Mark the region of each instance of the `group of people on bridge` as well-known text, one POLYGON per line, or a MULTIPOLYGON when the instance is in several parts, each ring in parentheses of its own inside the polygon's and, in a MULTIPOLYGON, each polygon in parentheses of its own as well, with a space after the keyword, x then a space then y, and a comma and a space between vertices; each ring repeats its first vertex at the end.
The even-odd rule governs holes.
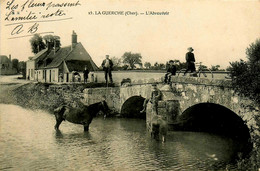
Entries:
MULTIPOLYGON (((191 47, 189 47, 185 57, 186 61, 187 68, 184 73, 183 75, 184 77, 189 70, 192 73, 196 72, 195 63, 195 57, 193 53, 194 49, 191 47)), ((110 83, 113 83, 112 75, 113 63, 111 59, 109 59, 109 55, 106 55, 106 59, 104 61, 103 59, 102 65, 101 65, 105 74, 105 79, 107 85, 108 82, 108 75, 109 77, 110 83)), ((164 82, 169 84, 171 81, 171 76, 176 74, 177 68, 176 70, 175 62, 172 60, 170 60, 167 67, 167 71, 165 75, 164 82)))
MULTIPOLYGON (((187 52, 185 57, 186 61, 187 68, 184 73, 183 75, 184 77, 189 70, 192 73, 196 72, 195 63, 195 57, 193 53, 194 49, 191 47, 190 46, 187 50, 189 51, 187 52)), ((168 65, 167 72, 165 75, 164 82, 165 83, 166 83, 170 84, 171 80, 171 76, 176 74, 177 68, 176 70, 175 62, 172 60, 170 60, 168 65)))
MULTIPOLYGON (((106 84, 108 84, 108 76, 109 78, 110 83, 113 83, 112 73, 113 67, 113 62, 109 57, 109 55, 106 55, 106 57, 103 61, 101 65, 104 71, 106 84)), ((193 53, 194 49, 191 47, 189 47, 185 57, 187 67, 183 75, 183 76, 187 75, 185 74, 190 71, 192 73, 196 72, 195 63, 195 57, 193 53)), ((171 60, 167 63, 169 64, 165 67, 167 68, 166 73, 164 79, 164 83, 170 84, 171 82, 171 76, 176 75, 177 70, 175 62, 172 60, 171 60)), ((84 79, 84 83, 87 83, 89 71, 86 65, 85 68, 83 72, 84 79)), ((80 79, 79 77, 78 79, 79 74, 75 73, 74 74, 75 80, 80 79)))

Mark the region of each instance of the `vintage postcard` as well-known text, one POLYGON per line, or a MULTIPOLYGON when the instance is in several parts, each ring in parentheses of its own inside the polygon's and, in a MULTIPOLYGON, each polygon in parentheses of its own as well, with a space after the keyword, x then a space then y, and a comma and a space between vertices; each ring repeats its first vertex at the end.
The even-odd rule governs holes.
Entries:
POLYGON ((229 87, 230 75, 230 62, 248 60, 246 52, 249 47, 260 38, 260 0, 254 0, 140 0, 1 0, 0 51, 0 165, 0 170, 226 170, 236 170, 241 168, 238 163, 252 150, 252 144, 247 143, 255 134, 248 129, 257 127, 252 116, 257 113, 257 109, 245 108, 253 103, 249 100, 244 100, 229 87))

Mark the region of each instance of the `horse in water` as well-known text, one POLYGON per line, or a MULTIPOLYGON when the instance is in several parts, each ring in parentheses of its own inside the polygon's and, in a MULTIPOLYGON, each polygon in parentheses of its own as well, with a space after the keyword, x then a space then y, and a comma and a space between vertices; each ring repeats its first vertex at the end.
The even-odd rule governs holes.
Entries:
POLYGON ((106 101, 102 101, 88 106, 82 104, 80 107, 76 108, 74 108, 64 105, 54 110, 54 112, 56 120, 56 124, 54 128, 58 130, 61 123, 61 122, 66 120, 72 123, 84 125, 84 131, 88 131, 89 130, 89 126, 92 121, 94 117, 96 117, 99 112, 102 111, 104 114, 105 117, 109 109, 107 104, 106 101))

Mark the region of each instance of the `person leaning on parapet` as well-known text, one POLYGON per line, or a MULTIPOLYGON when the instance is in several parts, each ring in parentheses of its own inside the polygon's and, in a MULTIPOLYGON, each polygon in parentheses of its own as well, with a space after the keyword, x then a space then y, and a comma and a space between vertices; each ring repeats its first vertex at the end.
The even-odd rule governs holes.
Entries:
POLYGON ((161 91, 157 88, 157 84, 153 83, 155 84, 152 84, 152 91, 151 96, 150 98, 146 98, 144 101, 143 106, 143 110, 139 112, 141 113, 144 113, 146 111, 147 103, 150 102, 152 103, 152 108, 154 112, 155 110, 157 116, 158 114, 158 101, 161 100, 162 95, 161 91))
POLYGON ((171 80, 171 76, 174 75, 176 75, 176 66, 174 65, 174 61, 172 60, 169 61, 169 66, 167 70, 167 73, 165 75, 164 83, 166 83, 170 84, 171 80))
POLYGON ((83 72, 84 80, 84 84, 87 83, 87 82, 89 71, 86 65, 85 68, 83 72))
POLYGON ((186 53, 186 59, 187 67, 186 71, 185 71, 183 76, 185 76, 185 75, 188 71, 192 71, 190 72, 192 73, 196 71, 195 66, 195 58, 193 53, 191 53, 195 50, 191 47, 190 46, 187 50, 189 51, 186 53))
POLYGON ((113 83, 112 74, 113 63, 111 59, 109 59, 109 55, 106 55, 106 59, 104 61, 103 59, 102 66, 105 73, 105 76, 106 84, 108 83, 107 79, 107 75, 109 75, 110 82, 113 83))

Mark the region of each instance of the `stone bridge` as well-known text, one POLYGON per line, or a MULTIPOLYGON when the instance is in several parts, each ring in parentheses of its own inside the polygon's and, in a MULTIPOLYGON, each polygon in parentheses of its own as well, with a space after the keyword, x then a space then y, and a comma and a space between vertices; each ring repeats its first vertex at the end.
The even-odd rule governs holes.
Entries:
MULTIPOLYGON (((203 131, 221 133, 238 138, 249 138, 257 133, 259 136, 259 129, 256 123, 256 116, 259 116, 259 107, 250 100, 244 97, 237 95, 231 88, 229 80, 210 79, 193 77, 172 77, 172 85, 170 86, 158 83, 158 88, 161 89, 163 96, 158 106, 159 114, 164 116, 168 123, 170 129, 174 129, 190 131, 203 131)), ((134 84, 117 87, 101 88, 85 89, 84 92, 86 103, 90 104, 106 98, 109 106, 117 112, 125 116, 141 116, 140 112, 144 99, 149 97, 151 93, 151 84, 134 84)), ((148 105, 146 116, 147 126, 149 127, 152 117, 152 113, 148 105)))

